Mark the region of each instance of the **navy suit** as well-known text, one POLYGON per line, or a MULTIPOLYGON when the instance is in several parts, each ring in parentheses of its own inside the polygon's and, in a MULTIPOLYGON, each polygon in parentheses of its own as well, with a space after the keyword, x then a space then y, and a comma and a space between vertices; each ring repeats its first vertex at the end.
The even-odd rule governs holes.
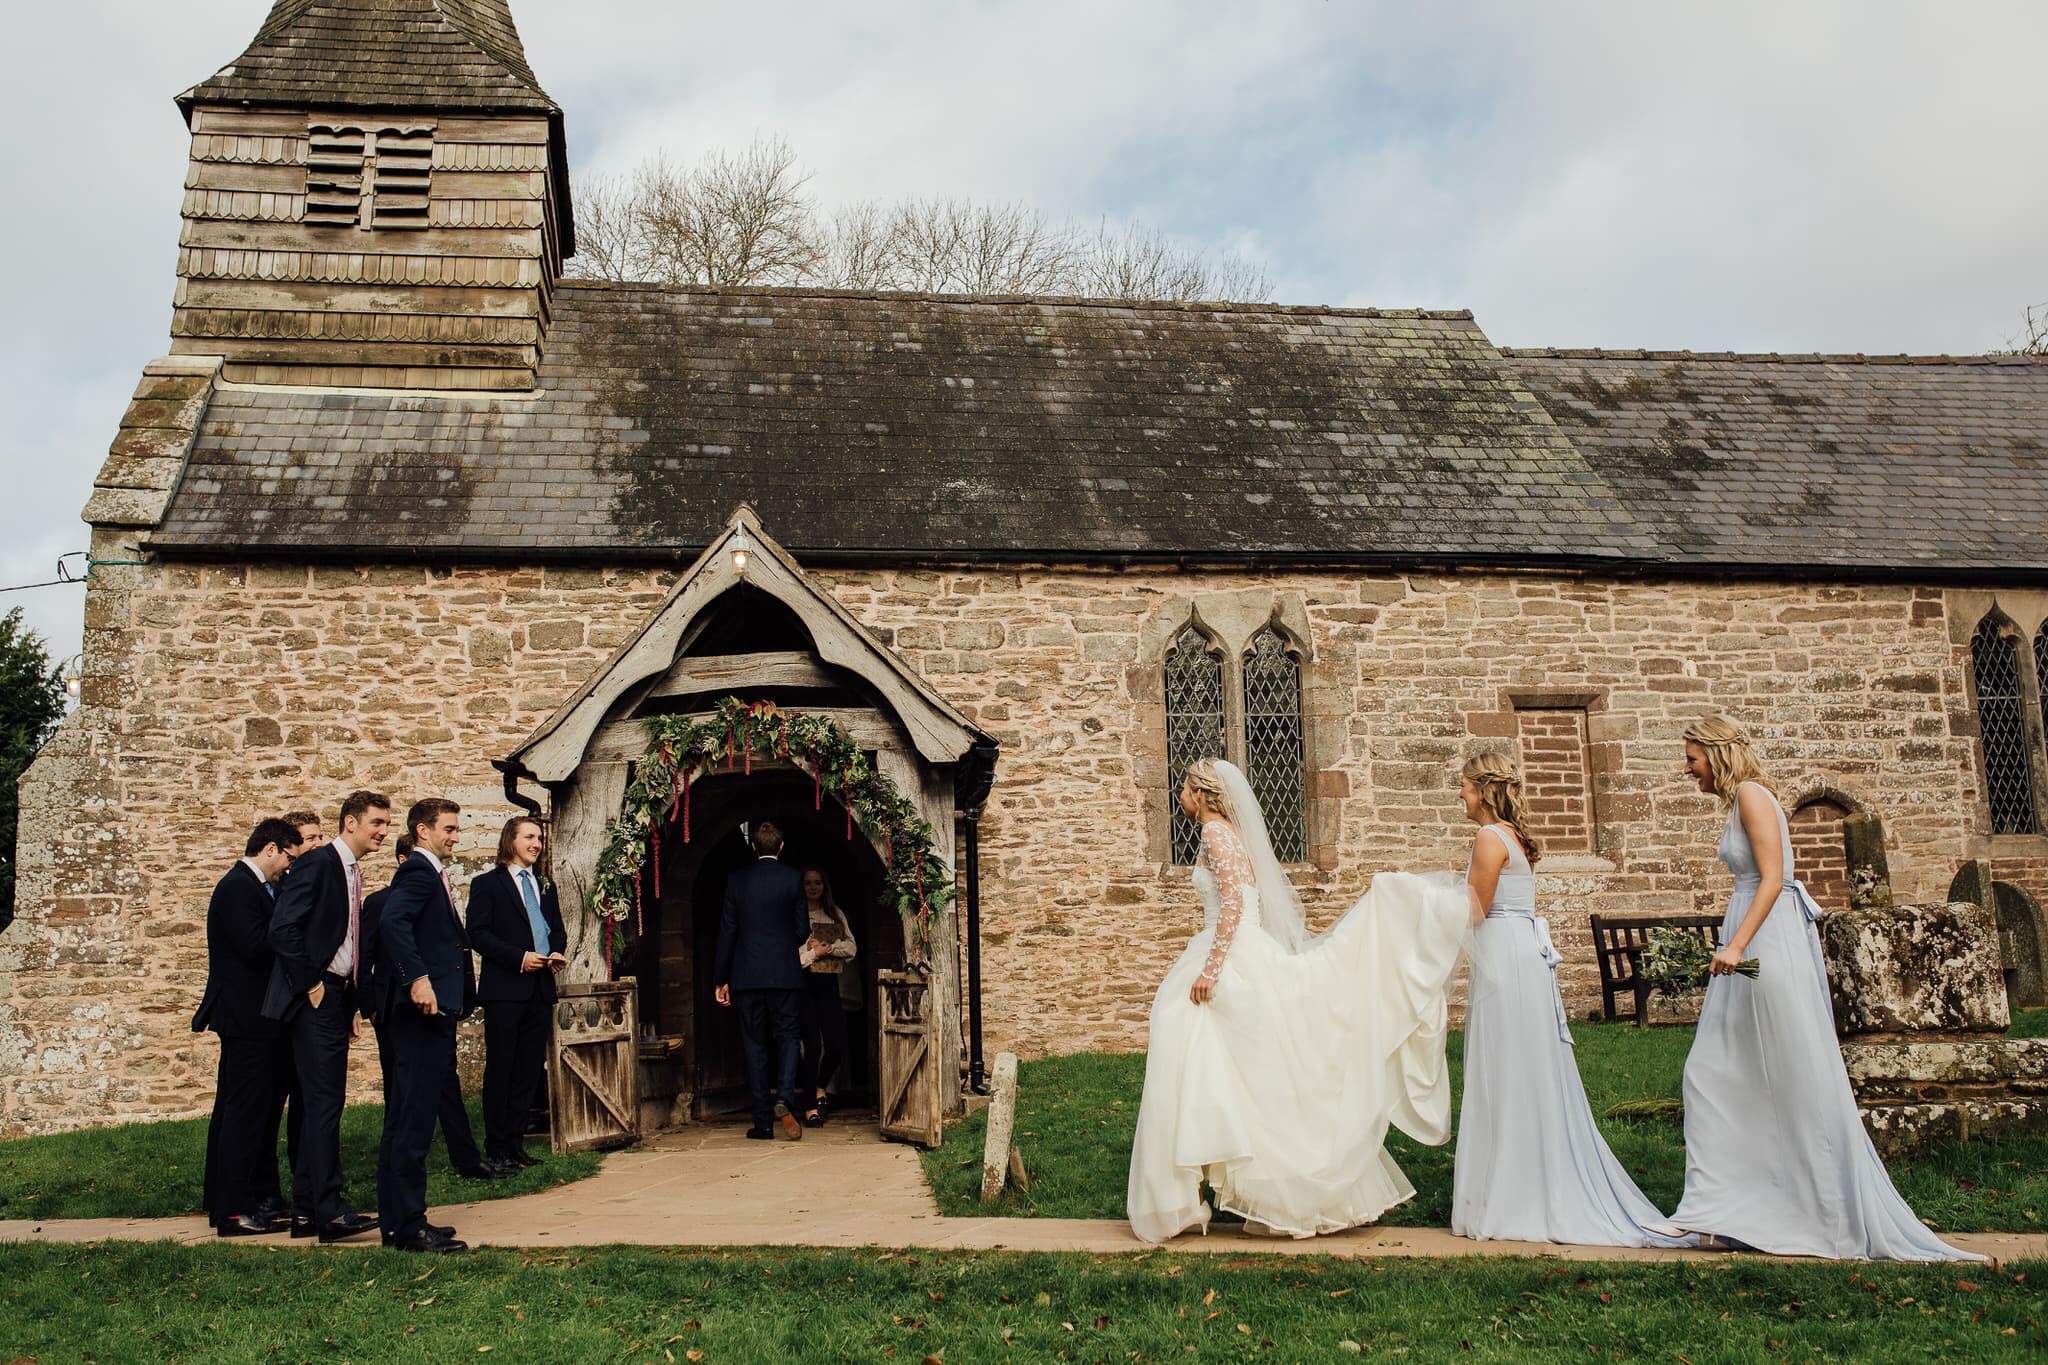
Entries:
POLYGON ((426 1222, 425 1159, 435 1124, 439 1099, 454 1065, 456 1022, 474 1000, 474 974, 467 934, 438 872, 424 851, 417 851, 398 869, 380 913, 377 983, 389 1057, 389 1085, 378 1169, 379 1206, 387 1236, 400 1241, 422 1232, 426 1222), (428 1016, 410 998, 411 985, 422 978, 430 984, 438 1012, 428 1016))
POLYGON ((283 1023, 265 1017, 260 1010, 275 961, 268 939, 274 906, 272 889, 246 861, 237 861, 215 886, 207 916, 208 976, 202 1000, 191 1022, 194 1033, 210 1029, 219 1036, 220 1046, 214 1104, 208 1128, 203 1204, 216 1226, 234 1216, 254 1214, 262 1204, 280 1198, 276 1153, 277 1132, 292 1074, 291 1043, 283 1023))
POLYGON ((755 1127, 767 1128, 773 1120, 773 1105, 778 1098, 793 1112, 799 1112, 795 1089, 799 1055, 803 970, 797 954, 809 936, 809 917, 798 871, 766 855, 730 875, 725 891, 716 961, 715 984, 729 986, 739 1017, 755 1127), (774 1049, 773 1089, 770 1085, 770 1041, 774 1049))
POLYGON ((523 1151, 523 1139, 535 1094, 544 1073, 553 1007, 558 995, 553 969, 521 970, 527 952, 566 951, 566 934, 553 886, 543 887, 534 869, 534 885, 547 941, 538 943, 513 868, 501 864, 471 883, 467 923, 470 940, 483 963, 477 996, 484 1009, 486 1055, 483 1088, 486 1154, 501 1161, 516 1159, 523 1151))
MULTIPOLYGON (((324 1226, 350 1213, 344 1201, 339 1128, 346 1090, 346 1072, 356 1000, 355 980, 331 974, 327 969, 351 931, 351 900, 347 871, 337 844, 331 842, 298 857, 281 881, 267 937, 274 957, 261 1014, 282 1023, 288 1033, 304 1113, 294 1170, 293 1211, 324 1226), (307 997, 315 984, 324 985, 323 998, 316 1009, 307 997)), ((360 943, 356 944, 356 976, 364 965, 360 943)))
MULTIPOLYGON (((386 1101, 386 1121, 391 1120, 391 1056, 377 966, 381 943, 380 928, 382 908, 390 893, 388 887, 364 898, 360 927, 366 966, 359 995, 362 1009, 372 1025, 376 1039, 386 1101)), ((452 1166, 459 1171, 470 1171, 483 1164, 462 1096, 459 1079, 452 1067, 437 1102, 437 1121, 452 1166)))

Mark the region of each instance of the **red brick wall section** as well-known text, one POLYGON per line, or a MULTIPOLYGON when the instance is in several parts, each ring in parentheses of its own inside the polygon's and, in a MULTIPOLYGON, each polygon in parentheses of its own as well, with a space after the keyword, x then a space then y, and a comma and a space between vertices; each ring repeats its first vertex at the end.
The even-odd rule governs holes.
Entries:
POLYGON ((1545 853, 1586 853, 1593 850, 1593 828, 1586 744, 1586 712, 1579 708, 1557 709, 1522 708, 1516 711, 1525 794, 1532 819, 1532 833, 1545 853))
POLYGON ((1816 799, 1800 806, 1788 818, 1793 847, 1794 872, 1825 911, 1833 912, 1848 909, 1850 904, 1845 853, 1840 823, 1849 812, 1835 801, 1816 799))

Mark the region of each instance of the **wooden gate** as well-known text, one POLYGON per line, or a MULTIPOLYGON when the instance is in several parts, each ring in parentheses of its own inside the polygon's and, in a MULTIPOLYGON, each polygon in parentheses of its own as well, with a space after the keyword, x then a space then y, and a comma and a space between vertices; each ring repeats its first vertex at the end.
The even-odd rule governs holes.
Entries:
POLYGON ((552 1148, 556 1153, 612 1148, 631 1144, 639 1138, 637 981, 631 977, 609 982, 563 982, 554 1016, 548 1074, 552 1148))
POLYGON ((936 1029, 930 1016, 933 998, 928 978, 920 973, 879 971, 876 980, 881 996, 880 1031, 880 1133, 887 1138, 933 1148, 940 1142, 942 1127, 941 1061, 936 1052, 936 1029))

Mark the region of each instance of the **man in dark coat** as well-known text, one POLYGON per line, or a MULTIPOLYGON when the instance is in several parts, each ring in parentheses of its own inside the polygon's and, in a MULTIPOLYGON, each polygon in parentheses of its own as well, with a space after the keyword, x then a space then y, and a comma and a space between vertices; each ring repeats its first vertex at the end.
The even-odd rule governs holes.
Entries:
POLYGON ((340 1156, 340 1119, 345 1100, 348 1050, 359 1031, 357 992, 363 965, 360 939, 361 859, 381 847, 390 825, 389 799, 378 792, 356 791, 341 804, 339 837, 295 859, 281 883, 268 937, 275 958, 261 1013, 287 1028, 306 1112, 294 1172, 292 1234, 330 1242, 376 1229, 377 1217, 355 1213, 345 1204, 340 1156))
MULTIPOLYGON (((437 1107, 437 1121, 453 1170, 466 1179, 485 1181, 507 1178, 514 1170, 488 1159, 478 1148, 463 1097, 459 1077, 452 1068, 443 1086, 437 1107)), ((391 1056, 378 974, 378 962, 381 945, 380 927, 383 907, 390 894, 389 886, 365 898, 362 935, 368 968, 361 993, 361 1009, 375 1032, 386 1100, 386 1121, 391 1118, 391 1056)), ((401 866, 413 852, 416 843, 409 833, 395 840, 396 860, 401 866)))
POLYGON ((795 1116, 803 972, 798 953, 809 935, 809 918, 799 872, 778 860, 784 839, 777 825, 762 820, 753 831, 754 862, 729 876, 724 897, 715 973, 717 1003, 737 1007, 752 1103, 752 1122, 747 1138, 799 1140, 804 1129, 795 1116))
POLYGON ((425 1161, 445 1083, 454 1066, 456 1021, 474 1004, 475 985, 471 949, 455 903, 454 888, 444 861, 452 855, 460 840, 460 806, 444 798, 427 798, 412 805, 405 822, 416 843, 413 854, 399 867, 380 915, 377 980, 391 1068, 378 1170, 379 1206, 386 1220, 387 1244, 401 1250, 441 1254, 468 1250, 448 1229, 427 1224, 425 1161))
POLYGON ((536 1090, 544 1073, 553 1010, 557 997, 555 973, 566 965, 566 935, 554 887, 539 876, 536 865, 544 844, 539 820, 522 814, 507 821, 500 834, 497 866, 471 884, 467 926, 471 944, 483 962, 477 995, 483 1007, 486 1054, 483 1087, 486 1155, 498 1162, 527 1167, 537 1160, 524 1151, 523 1138, 536 1090))
POLYGON ((202 1000, 192 1020, 193 1032, 214 1031, 220 1041, 215 1098, 208 1128, 204 1202, 211 1222, 221 1236, 257 1235, 286 1229, 289 1209, 280 1201, 276 1159, 276 1132, 292 1072, 290 1041, 283 1026, 260 1012, 274 960, 268 940, 277 882, 289 867, 302 845, 297 829, 280 818, 261 820, 245 844, 245 856, 229 869, 214 889, 207 916, 208 976, 202 1000))

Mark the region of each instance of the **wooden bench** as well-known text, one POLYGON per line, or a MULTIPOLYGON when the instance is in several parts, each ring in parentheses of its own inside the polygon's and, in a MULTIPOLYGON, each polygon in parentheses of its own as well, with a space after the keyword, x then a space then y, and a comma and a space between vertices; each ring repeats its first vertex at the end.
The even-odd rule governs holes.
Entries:
POLYGON ((1628 995, 1633 1003, 1633 1017, 1640 1027, 1648 1028, 1650 987, 1640 977, 1640 957, 1650 931, 1661 928, 1676 928, 1694 932, 1712 947, 1718 947, 1722 915, 1676 915, 1624 916, 1591 914, 1590 925, 1600 972, 1604 1018, 1611 1020, 1622 1017, 1616 1007, 1617 996, 1628 995))

